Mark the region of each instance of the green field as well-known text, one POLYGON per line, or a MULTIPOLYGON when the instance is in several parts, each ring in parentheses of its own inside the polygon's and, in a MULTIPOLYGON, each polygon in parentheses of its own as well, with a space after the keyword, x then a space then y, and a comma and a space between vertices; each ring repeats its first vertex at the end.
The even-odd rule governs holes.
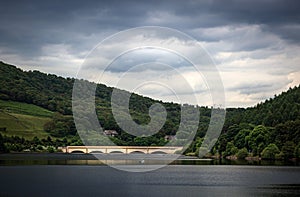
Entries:
POLYGON ((29 115, 41 117, 52 117, 53 112, 50 111, 41 107, 31 104, 24 103, 11 101, 6 101, 0 100, 0 110, 8 113, 12 113, 29 115))
POLYGON ((35 135, 39 138, 46 138, 51 135, 44 131, 43 127, 45 123, 51 120, 52 112, 37 106, 30 104, 22 103, 18 102, 6 101, 0 100, 0 129, 1 134, 9 136, 16 136, 23 137, 31 140, 35 135))

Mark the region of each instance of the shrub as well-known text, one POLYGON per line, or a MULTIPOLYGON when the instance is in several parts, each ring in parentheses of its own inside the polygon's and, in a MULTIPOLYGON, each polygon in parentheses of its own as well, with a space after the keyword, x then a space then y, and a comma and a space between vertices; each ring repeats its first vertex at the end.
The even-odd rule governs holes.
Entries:
POLYGON ((240 159, 245 159, 248 155, 248 150, 245 148, 240 149, 237 153, 237 158, 240 159))
POLYGON ((294 151, 294 155, 296 158, 300 158, 300 142, 296 147, 294 151))
POLYGON ((54 153, 55 151, 54 147, 53 146, 49 146, 48 145, 47 150, 49 153, 54 153))
POLYGON ((283 160, 284 158, 284 154, 281 152, 277 154, 276 153, 275 158, 277 160, 283 160))
POLYGON ((269 159, 274 160, 276 155, 276 154, 280 153, 280 152, 278 148, 275 144, 269 144, 261 153, 261 157, 264 159, 269 159))
POLYGON ((284 154, 284 159, 287 160, 293 157, 294 156, 295 144, 291 141, 287 141, 283 146, 281 152, 282 150, 283 156, 284 154))

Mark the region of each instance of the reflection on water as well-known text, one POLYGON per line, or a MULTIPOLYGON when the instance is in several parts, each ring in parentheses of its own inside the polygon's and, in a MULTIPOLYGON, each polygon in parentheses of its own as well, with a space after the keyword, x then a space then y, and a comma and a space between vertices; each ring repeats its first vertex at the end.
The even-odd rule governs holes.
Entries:
POLYGON ((255 161, 237 160, 215 159, 200 159, 192 157, 181 156, 176 160, 173 161, 172 156, 164 155, 151 155, 137 154, 133 155, 115 154, 99 154, 96 159, 93 155, 85 154, 46 154, 4 154, 0 155, 0 165, 4 166, 15 165, 168 165, 166 164, 173 165, 246 165, 289 166, 298 166, 300 165, 299 161, 290 161, 286 162, 282 161, 267 161, 263 160, 255 161))
POLYGON ((0 196, 76 196, 149 196, 172 196, 176 197, 187 196, 283 196, 299 196, 300 190, 300 170, 299 163, 293 162, 286 163, 278 161, 238 161, 202 159, 182 156, 170 164, 163 168, 145 173, 134 173, 126 172, 109 167, 104 164, 115 165, 121 165, 127 169, 151 168, 155 165, 170 163, 170 155, 132 155, 116 154, 100 155, 96 157, 101 159, 99 160, 92 155, 84 154, 0 154, 0 172, 2 179, 0 179, 0 196), (289 166, 272 166, 274 165, 291 165, 289 166))
MULTIPOLYGON (((169 196, 177 197, 186 196, 289 196, 299 196, 300 190, 300 168, 293 166, 263 166, 219 165, 170 165, 155 171, 144 173, 131 173, 117 170, 108 166, 100 165, 30 165, 28 166, 0 166, 0 172, 2 179, 0 179, 0 196, 41 196, 45 197, 50 196, 117 196, 169 196)), ((129 165, 129 167, 135 167, 135 165, 129 165)))

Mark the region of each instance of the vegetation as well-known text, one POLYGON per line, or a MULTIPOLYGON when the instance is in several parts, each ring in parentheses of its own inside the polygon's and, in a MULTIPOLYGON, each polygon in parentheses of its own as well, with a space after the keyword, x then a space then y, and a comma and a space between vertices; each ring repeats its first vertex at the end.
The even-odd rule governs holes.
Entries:
MULTIPOLYGON (((38 71, 24 71, 11 65, 0 62, 0 135, 0 152, 11 151, 21 151, 28 150, 53 152, 59 146, 83 144, 78 136, 72 115, 71 104, 72 91, 74 79, 58 77, 51 74, 45 74, 38 71)), ((254 106, 249 108, 232 108, 226 109, 226 119, 222 132, 215 145, 208 154, 222 157, 235 156, 241 159, 248 156, 261 157, 265 159, 290 159, 294 157, 299 158, 300 144, 300 85, 254 106)), ((161 130, 151 137, 137 137, 129 134, 120 128, 114 119, 111 108, 111 94, 113 89, 102 84, 97 84, 95 96, 96 113, 103 129, 116 130, 118 135, 110 139, 118 145, 141 145, 145 146, 158 145, 164 145, 169 141, 165 139, 166 135, 176 135, 178 144, 182 144, 185 136, 189 135, 190 128, 186 128, 183 132, 177 133, 180 123, 182 107, 199 110, 200 114, 199 126, 191 145, 187 148, 185 153, 191 155, 198 155, 199 151, 206 151, 208 146, 201 147, 209 124, 211 111, 209 107, 197 107, 172 103, 166 103, 134 94, 130 96, 129 111, 135 122, 144 125, 148 124, 150 120, 148 112, 151 105, 155 103, 161 103, 167 110, 167 119, 161 130)))
POLYGON ((237 153, 237 158, 240 159, 244 159, 248 156, 248 152, 247 148, 243 147, 245 148, 240 149, 237 153))
POLYGON ((10 101, 6 101, 0 100, 0 107, 1 111, 9 113, 14 113, 28 115, 42 117, 52 117, 53 113, 53 112, 50 111, 38 106, 31 104, 24 103, 20 102, 10 101))
POLYGON ((52 119, 48 118, 36 116, 27 115, 15 113, 9 113, 1 111, 0 112, 0 131, 3 135, 12 136, 20 136, 25 138, 26 139, 31 139, 35 136, 36 136, 40 138, 45 138, 49 136, 50 136, 43 128, 44 124, 45 124, 52 119))
POLYGON ((273 144, 269 144, 266 148, 265 147, 261 154, 263 159, 267 159, 274 160, 277 153, 278 155, 280 152, 280 151, 276 145, 272 143, 273 144))

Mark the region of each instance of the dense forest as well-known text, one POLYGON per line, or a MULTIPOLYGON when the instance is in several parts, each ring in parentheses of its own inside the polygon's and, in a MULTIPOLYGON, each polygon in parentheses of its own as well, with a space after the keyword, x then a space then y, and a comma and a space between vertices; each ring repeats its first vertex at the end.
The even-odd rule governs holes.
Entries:
MULTIPOLYGON (((22 103, 37 106, 42 110, 48 110, 42 122, 43 137, 36 136, 29 138, 24 138, 21 133, 14 134, 4 123, 0 127, 0 152, 15 151, 40 151, 45 150, 52 153, 58 146, 75 145, 82 145, 81 141, 76 130, 72 115, 72 90, 75 79, 59 77, 55 75, 42 73, 38 71, 24 71, 14 66, 0 62, 0 100, 5 107, 0 107, 3 121, 9 116, 20 117, 15 114, 19 111, 12 111, 12 107, 7 107, 7 103, 22 103)), ((300 85, 271 98, 252 107, 246 108, 226 108, 226 118, 222 132, 215 145, 206 156, 246 158, 247 156, 258 157, 265 159, 284 159, 299 158, 300 154, 300 85)), ((180 123, 182 105, 174 103, 167 103, 138 95, 133 93, 130 98, 130 113, 136 123, 141 124, 147 124, 151 120, 148 112, 151 105, 158 102, 163 105, 167 112, 166 122, 159 132, 149 137, 137 137, 124 132, 116 123, 111 111, 111 94, 113 89, 102 84, 97 84, 96 93, 96 112, 101 126, 106 130, 115 130, 118 134, 110 139, 118 145, 139 145, 143 146, 164 145, 169 141, 164 137, 175 135, 180 123)), ((197 155, 205 136, 210 120, 211 108, 206 106, 195 106, 200 112, 200 118, 198 130, 192 143, 184 153, 190 155, 197 155)), ((14 124, 19 124, 17 120, 14 124)))

